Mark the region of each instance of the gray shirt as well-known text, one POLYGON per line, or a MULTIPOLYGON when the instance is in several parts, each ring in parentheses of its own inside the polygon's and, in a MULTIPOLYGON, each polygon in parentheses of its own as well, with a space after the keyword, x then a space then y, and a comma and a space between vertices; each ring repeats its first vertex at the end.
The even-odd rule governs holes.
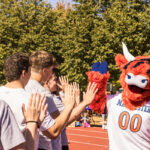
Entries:
MULTIPOLYGON (((48 103, 48 107, 47 111, 48 111, 50 115, 53 111, 54 113, 57 109, 54 103, 52 94, 41 85, 38 81, 34 80, 29 80, 29 81, 26 86, 25 89, 27 92, 32 93, 38 93, 42 94, 40 95, 45 94, 46 98, 46 103, 48 103)), ((38 148, 42 149, 51 150, 52 150, 51 141, 51 139, 50 139, 44 135, 42 134, 44 133, 40 132, 39 143, 38 148)))
POLYGON ((23 135, 19 128, 19 127, 11 110, 10 109, 10 108, 5 102, 0 100, 0 150, 7 150, 17 146, 25 142, 24 136, 23 135))

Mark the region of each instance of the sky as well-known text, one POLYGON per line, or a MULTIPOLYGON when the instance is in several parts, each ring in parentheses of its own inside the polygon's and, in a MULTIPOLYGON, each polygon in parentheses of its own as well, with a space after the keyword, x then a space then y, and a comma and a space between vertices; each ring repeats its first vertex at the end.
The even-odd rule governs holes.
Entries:
MULTIPOLYGON (((50 2, 54 8, 56 6, 56 4, 59 0, 46 0, 47 2, 50 2)), ((72 0, 64 0, 64 2, 68 3, 67 2, 71 4, 73 3, 72 0)), ((61 1, 61 0, 60 0, 61 1)))

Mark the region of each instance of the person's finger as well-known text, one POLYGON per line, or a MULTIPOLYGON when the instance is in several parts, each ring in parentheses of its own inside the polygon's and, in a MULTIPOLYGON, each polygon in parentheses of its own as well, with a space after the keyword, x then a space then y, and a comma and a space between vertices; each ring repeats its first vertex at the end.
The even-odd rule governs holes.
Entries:
POLYGON ((46 97, 44 97, 42 102, 41 105, 41 110, 45 110, 44 109, 46 102, 46 97))
POLYGON ((61 77, 60 75, 59 80, 62 85, 62 76, 61 77))
POLYGON ((93 90, 95 86, 95 82, 93 82, 90 87, 90 89, 92 89, 93 90))
POLYGON ((67 83, 67 80, 65 76, 64 77, 64 82, 67 83))
POLYGON ((33 94, 31 94, 28 102, 28 106, 32 106, 33 96, 33 94))
POLYGON ((77 84, 77 88, 80 89, 79 84, 77 84))
POLYGON ((64 76, 62 76, 62 77, 62 81, 64 84, 65 80, 64 76))
POLYGON ((36 93, 34 94, 33 94, 31 107, 32 106, 33 108, 36 104, 36 97, 37 93, 36 93))
POLYGON ((58 83, 57 82, 57 86, 62 89, 62 85, 58 83))
POLYGON ((85 92, 83 92, 83 100, 85 97, 85 92))
POLYGON ((37 94, 35 98, 35 107, 39 110, 40 110, 39 107, 41 99, 41 95, 39 94, 37 94))
POLYGON ((69 81, 67 77, 67 84, 69 84, 69 81))
POLYGON ((98 88, 96 88, 94 92, 94 94, 96 94, 98 90, 98 88))
POLYGON ((95 82, 93 82, 90 89, 93 91, 95 90, 96 86, 97 86, 95 82))
POLYGON ((87 91, 90 89, 91 83, 90 81, 87 87, 87 91))
POLYGON ((38 110, 41 110, 42 109, 42 105, 44 101, 46 98, 45 99, 45 95, 46 94, 42 95, 40 99, 39 104, 38 110))

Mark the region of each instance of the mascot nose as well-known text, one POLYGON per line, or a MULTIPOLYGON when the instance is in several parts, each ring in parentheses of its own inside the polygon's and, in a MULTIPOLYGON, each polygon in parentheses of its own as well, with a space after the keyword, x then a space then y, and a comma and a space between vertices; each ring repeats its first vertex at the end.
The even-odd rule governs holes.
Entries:
POLYGON ((125 78, 125 82, 129 85, 134 85, 140 88, 145 88, 146 87, 148 82, 147 78, 141 75, 135 75, 131 73, 128 73, 125 78))

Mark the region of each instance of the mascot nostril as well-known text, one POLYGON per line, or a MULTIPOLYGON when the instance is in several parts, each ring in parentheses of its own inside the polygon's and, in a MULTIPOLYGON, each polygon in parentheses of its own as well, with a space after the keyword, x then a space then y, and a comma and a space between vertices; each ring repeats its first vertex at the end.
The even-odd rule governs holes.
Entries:
POLYGON ((126 78, 131 79, 131 76, 129 75, 126 76, 128 77, 126 78))

